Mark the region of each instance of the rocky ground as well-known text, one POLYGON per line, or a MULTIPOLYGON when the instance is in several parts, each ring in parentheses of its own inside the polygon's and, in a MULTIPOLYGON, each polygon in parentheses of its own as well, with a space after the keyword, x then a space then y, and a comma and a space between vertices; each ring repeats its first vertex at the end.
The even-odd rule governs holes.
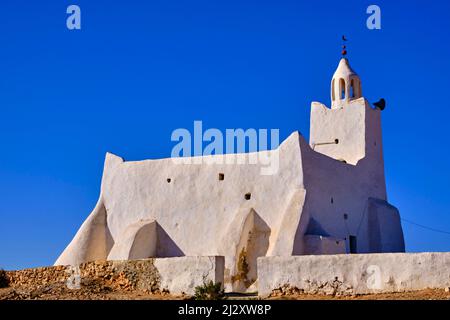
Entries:
POLYGON ((76 279, 66 266, 45 267, 12 271, 0 271, 0 300, 47 300, 62 299, 79 300, 140 299, 183 299, 185 296, 172 296, 160 288, 159 281, 159 276, 151 258, 143 261, 115 262, 104 261, 81 264, 78 269, 80 283, 76 286, 80 289, 69 289, 69 283, 73 288, 76 282, 68 281, 72 278, 76 279))
MULTIPOLYGON (((152 259, 139 261, 129 261, 125 263, 115 262, 93 262, 79 265, 80 278, 79 289, 69 289, 71 274, 67 272, 67 267, 62 266, 38 268, 13 271, 0 271, 0 300, 134 300, 147 300, 192 299, 186 295, 175 296, 168 293, 165 289, 161 289, 159 276, 152 259)), ((450 300, 450 288, 442 289, 432 289, 410 292, 383 294, 355 295, 348 291, 331 290, 320 294, 316 290, 305 293, 296 288, 283 287, 273 291, 269 299, 278 300, 282 299, 291 300, 421 300, 450 300)), ((230 299, 259 299, 257 295, 227 294, 225 298, 230 299)))
POLYGON ((314 294, 303 294, 277 295, 270 298, 271 299, 301 300, 450 300, 450 292, 442 289, 427 289, 423 290, 410 292, 376 294, 360 295, 346 295, 338 296, 314 294))
POLYGON ((187 298, 183 296, 173 296, 166 293, 152 293, 148 291, 121 289, 109 287, 98 281, 84 281, 80 289, 70 289, 63 283, 56 283, 39 287, 29 286, 10 287, 0 289, 0 300, 153 300, 182 299, 187 298))
MULTIPOLYGON (((30 287, 24 286, 12 288, 12 287, 0 289, 0 300, 101 300, 151 300, 188 299, 191 297, 185 296, 175 296, 165 293, 152 293, 147 291, 133 290, 114 289, 96 281, 84 282, 80 289, 68 289, 65 284, 61 283, 38 287, 30 287)), ((444 290, 430 289, 420 291, 388 294, 352 295, 333 296, 329 295, 292 293, 279 295, 278 293, 268 299, 272 300, 278 300, 282 299, 293 300, 450 300, 450 292, 444 290)), ((235 295, 231 294, 226 297, 228 299, 258 299, 257 295, 235 295)))

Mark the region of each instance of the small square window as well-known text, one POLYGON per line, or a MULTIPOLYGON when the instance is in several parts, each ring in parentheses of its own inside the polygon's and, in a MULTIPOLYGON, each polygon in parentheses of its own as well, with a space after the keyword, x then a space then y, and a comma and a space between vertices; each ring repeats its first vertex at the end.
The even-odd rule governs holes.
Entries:
POLYGON ((224 174, 223 173, 219 173, 219 179, 220 181, 224 180, 224 174))

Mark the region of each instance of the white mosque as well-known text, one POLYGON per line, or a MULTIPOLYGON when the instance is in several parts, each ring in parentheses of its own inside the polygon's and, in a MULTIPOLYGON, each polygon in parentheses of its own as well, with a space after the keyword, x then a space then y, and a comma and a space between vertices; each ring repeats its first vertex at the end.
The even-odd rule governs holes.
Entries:
MULTIPOLYGON (((262 256, 314 255, 389 252, 403 252, 405 247, 399 211, 387 201, 383 156, 380 108, 373 108, 363 96, 360 77, 351 68, 347 59, 342 57, 331 81, 331 108, 319 102, 311 103, 310 138, 309 144, 300 133, 294 132, 275 150, 262 152, 279 154, 279 170, 274 175, 260 175, 261 164, 174 164, 171 159, 127 161, 109 152, 106 156, 99 200, 70 243, 57 260, 54 265, 72 265, 95 260, 120 260, 183 256, 225 256, 225 286, 227 290, 242 291, 251 290, 257 281, 256 258, 262 256)), ((208 157, 224 157, 224 155, 214 155, 208 157)))

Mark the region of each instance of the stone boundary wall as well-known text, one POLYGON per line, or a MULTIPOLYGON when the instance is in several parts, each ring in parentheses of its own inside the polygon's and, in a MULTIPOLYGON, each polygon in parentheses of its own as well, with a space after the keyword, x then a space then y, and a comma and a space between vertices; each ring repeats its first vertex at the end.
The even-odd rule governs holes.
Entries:
POLYGON ((224 264, 224 257, 218 256, 207 256, 191 257, 156 258, 122 261, 97 261, 80 264, 78 267, 62 266, 45 267, 15 271, 5 271, 10 287, 18 287, 25 286, 39 288, 55 284, 70 283, 73 287, 87 285, 93 282, 113 288, 125 290, 140 290, 155 293, 169 293, 175 295, 185 294, 194 295, 195 287, 201 285, 206 281, 220 282, 223 286, 224 264))
POLYGON ((425 253, 394 253, 372 254, 322 255, 323 256, 260 257, 257 262, 258 274, 258 294, 262 297, 273 295, 299 293, 340 295, 353 294, 388 293, 420 290, 429 288, 434 289, 450 287, 450 252, 435 253, 427 252, 425 253))

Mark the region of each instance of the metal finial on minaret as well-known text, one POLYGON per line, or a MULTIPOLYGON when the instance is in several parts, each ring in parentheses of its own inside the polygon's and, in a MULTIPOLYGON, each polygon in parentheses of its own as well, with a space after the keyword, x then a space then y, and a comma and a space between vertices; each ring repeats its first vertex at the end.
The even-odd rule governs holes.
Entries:
POLYGON ((346 45, 345 45, 347 40, 344 34, 342 37, 343 44, 342 45, 342 50, 341 54, 344 59, 347 54, 346 45))

